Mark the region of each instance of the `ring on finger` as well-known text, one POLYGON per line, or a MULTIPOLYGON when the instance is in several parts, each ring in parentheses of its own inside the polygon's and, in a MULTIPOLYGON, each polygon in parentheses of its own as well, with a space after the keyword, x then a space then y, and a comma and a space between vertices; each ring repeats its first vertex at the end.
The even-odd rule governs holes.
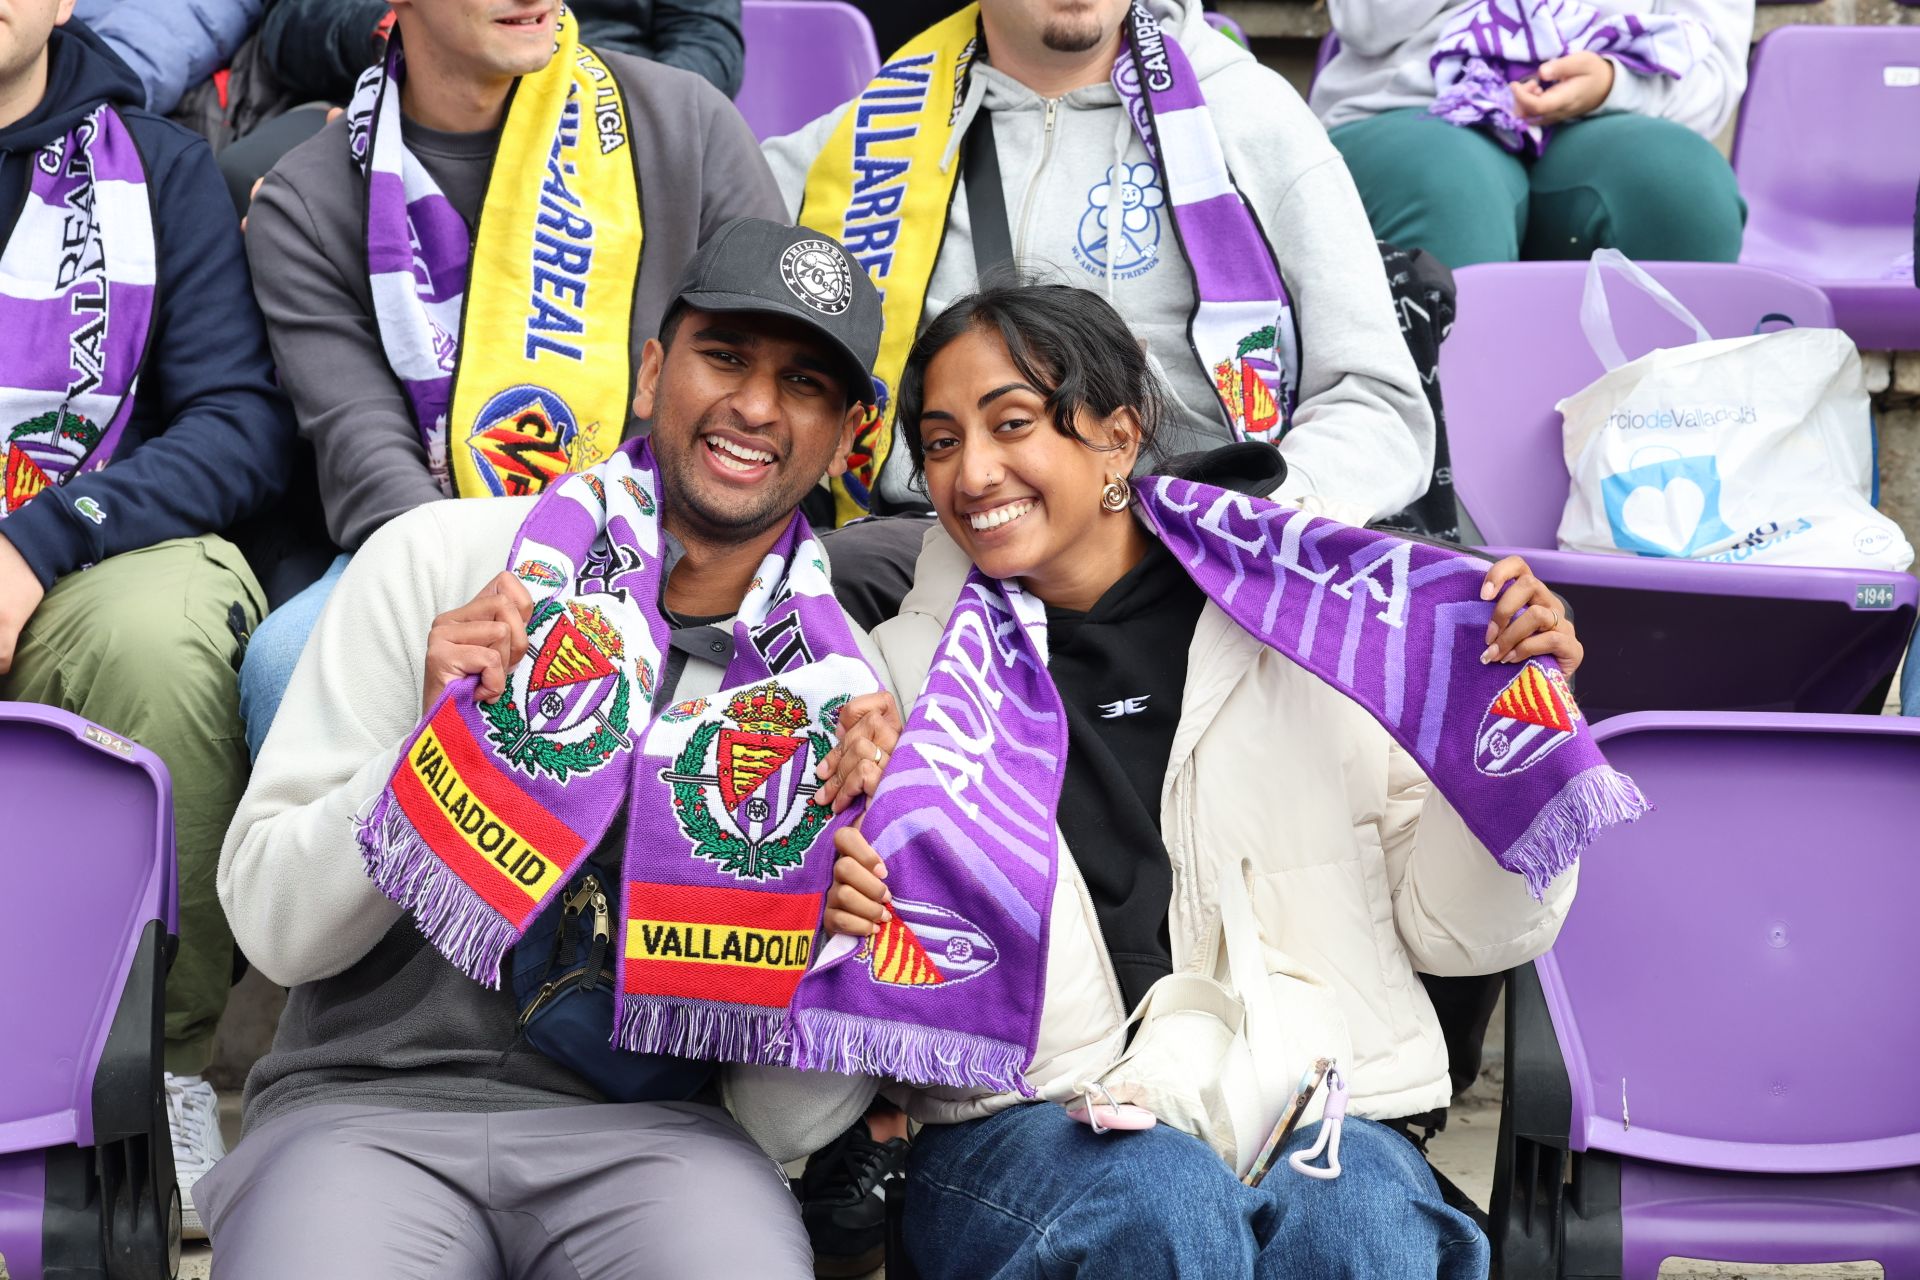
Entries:
POLYGON ((873 761, 877 764, 884 764, 885 756, 885 751, 876 745, 873 747, 874 753, 873 761))

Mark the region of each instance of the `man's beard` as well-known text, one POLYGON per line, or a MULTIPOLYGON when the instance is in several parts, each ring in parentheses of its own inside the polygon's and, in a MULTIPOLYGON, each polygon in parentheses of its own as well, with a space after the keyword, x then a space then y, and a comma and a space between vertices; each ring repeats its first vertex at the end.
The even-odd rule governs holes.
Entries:
POLYGON ((1049 24, 1043 28, 1041 35, 1042 43, 1051 51, 1064 53, 1081 53, 1094 49, 1109 35, 1096 21, 1090 20, 1078 23, 1058 22, 1049 24))
POLYGON ((722 508, 703 500, 703 488, 694 477, 703 463, 695 452, 709 448, 702 438, 724 415, 711 411, 702 415, 692 429, 688 451, 675 457, 664 457, 656 445, 654 452, 660 467, 664 509, 689 532, 704 541, 724 545, 746 542, 789 519, 803 493, 790 500, 784 493, 779 463, 758 490, 743 496, 740 504, 722 508))

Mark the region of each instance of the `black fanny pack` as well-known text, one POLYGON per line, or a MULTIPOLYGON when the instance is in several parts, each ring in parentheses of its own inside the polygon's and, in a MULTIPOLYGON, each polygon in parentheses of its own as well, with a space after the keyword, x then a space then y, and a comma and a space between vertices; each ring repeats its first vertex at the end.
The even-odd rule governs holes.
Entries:
POLYGON ((591 862, 536 919, 511 953, 511 980, 522 1038, 536 1050, 575 1072, 613 1102, 683 1101, 697 1094, 712 1076, 715 1064, 662 1055, 629 1052, 613 1045, 616 995, 612 905, 618 881, 591 862))

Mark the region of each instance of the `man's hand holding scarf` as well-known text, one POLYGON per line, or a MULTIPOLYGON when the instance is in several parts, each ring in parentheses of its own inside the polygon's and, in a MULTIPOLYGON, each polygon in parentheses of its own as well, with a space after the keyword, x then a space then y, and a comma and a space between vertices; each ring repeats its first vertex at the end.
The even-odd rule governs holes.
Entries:
POLYGON ((837 744, 815 771, 822 783, 813 800, 816 804, 828 805, 839 814, 859 796, 872 794, 904 726, 897 704, 890 693, 883 691, 853 699, 839 711, 837 744))
POLYGON ((1614 63, 1599 54, 1582 50, 1543 63, 1535 75, 1512 85, 1516 113, 1532 126, 1547 127, 1589 116, 1604 104, 1612 89, 1615 73, 1614 63))
POLYGON ((429 631, 423 688, 423 715, 434 706, 448 685, 465 676, 479 676, 476 701, 491 705, 505 692, 507 675, 522 659, 528 646, 527 629, 533 610, 532 598, 519 578, 503 570, 466 604, 436 616, 429 631))

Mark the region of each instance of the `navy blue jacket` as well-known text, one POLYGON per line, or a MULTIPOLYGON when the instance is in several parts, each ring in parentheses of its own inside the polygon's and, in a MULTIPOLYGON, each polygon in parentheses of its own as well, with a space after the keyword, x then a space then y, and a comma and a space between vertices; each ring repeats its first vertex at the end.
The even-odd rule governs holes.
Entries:
MULTIPOLYGON (((139 148, 147 175, 156 232, 156 313, 130 425, 108 466, 44 491, 0 524, 45 586, 87 564, 174 538, 222 531, 277 499, 286 485, 296 436, 292 415, 275 384, 263 322, 254 300, 237 218, 209 146, 197 134, 145 111, 143 86, 131 70, 82 24, 71 23, 52 32, 48 90, 38 109, 0 133, 0 229, 10 230, 26 198, 33 153, 103 101, 114 104, 139 148), (98 524, 80 514, 74 504, 84 496, 105 516, 98 524)), ((6 346, 0 342, 0 378, 5 378, 6 346)), ((15 424, 0 422, 0 438, 15 424)))

